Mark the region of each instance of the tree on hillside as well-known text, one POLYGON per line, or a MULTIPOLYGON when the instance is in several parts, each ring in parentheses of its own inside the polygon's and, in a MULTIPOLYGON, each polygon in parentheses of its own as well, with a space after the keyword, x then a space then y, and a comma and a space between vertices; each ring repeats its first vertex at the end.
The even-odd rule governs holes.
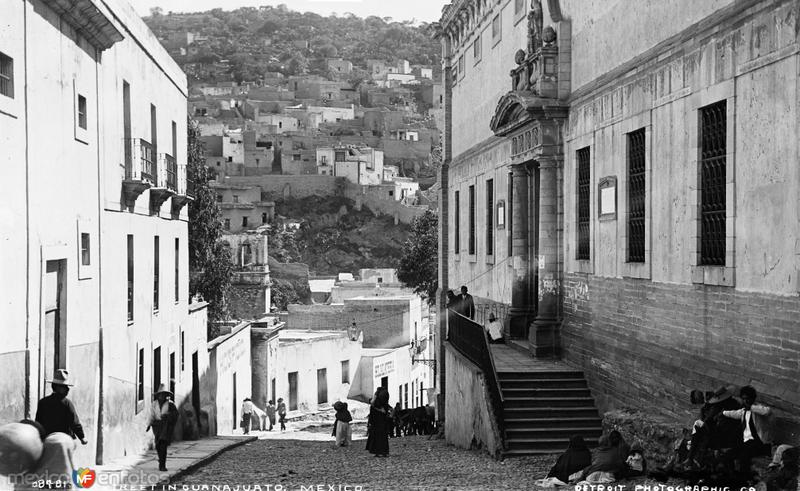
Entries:
POLYGON ((418 217, 412 222, 410 235, 403 246, 402 255, 397 266, 398 279, 407 286, 413 288, 414 292, 426 296, 430 305, 435 302, 438 285, 438 216, 432 210, 426 210, 424 214, 418 217))
MULTIPOLYGON (((190 295, 200 293, 209 304, 208 313, 209 321, 227 320, 229 316, 228 310, 227 295, 230 286, 233 269, 229 247, 221 241, 222 227, 219 208, 216 202, 216 194, 209 184, 211 174, 205 165, 204 151, 198 124, 189 118, 188 123, 187 174, 194 184, 194 199, 189 205, 189 243, 190 295)), ((211 339, 218 334, 209 322, 207 338, 211 339)))

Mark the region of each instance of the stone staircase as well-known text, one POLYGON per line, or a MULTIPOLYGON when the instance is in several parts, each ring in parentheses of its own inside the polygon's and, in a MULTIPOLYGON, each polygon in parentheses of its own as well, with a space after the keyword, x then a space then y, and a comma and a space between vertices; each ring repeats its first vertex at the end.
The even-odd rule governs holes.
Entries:
POLYGON ((499 367, 497 374, 504 401, 503 417, 506 447, 505 456, 562 453, 567 448, 571 435, 581 435, 589 446, 595 446, 602 431, 601 421, 582 372, 564 367, 554 366, 533 370, 504 370, 499 367))

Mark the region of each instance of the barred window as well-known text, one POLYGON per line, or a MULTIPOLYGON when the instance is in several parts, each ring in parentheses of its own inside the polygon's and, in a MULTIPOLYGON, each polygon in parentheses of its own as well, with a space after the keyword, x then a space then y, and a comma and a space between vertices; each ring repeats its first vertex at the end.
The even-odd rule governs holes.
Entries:
POLYGON ((493 255, 494 235, 493 237, 494 221, 494 194, 493 179, 486 180, 486 255, 493 255))
POLYGON ((460 192, 455 190, 454 205, 454 248, 455 254, 460 254, 460 192))
POLYGON ((0 95, 6 96, 10 98, 14 98, 13 71, 13 58, 9 57, 1 52, 0 53, 0 95))
POLYGON ((468 247, 468 254, 475 254, 476 252, 475 221, 475 185, 469 185, 469 220, 468 224, 469 228, 468 247))
POLYGON ((590 260, 590 149, 587 147, 577 151, 577 252, 576 259, 581 260, 590 260))
POLYGON ((726 233, 726 141, 727 134, 726 121, 726 101, 721 101, 701 109, 701 150, 700 173, 701 228, 700 245, 700 265, 725 265, 726 233))
POLYGON ((628 231, 628 262, 645 262, 645 222, 646 200, 645 173, 645 130, 641 129, 628 134, 628 221, 627 225, 628 231))

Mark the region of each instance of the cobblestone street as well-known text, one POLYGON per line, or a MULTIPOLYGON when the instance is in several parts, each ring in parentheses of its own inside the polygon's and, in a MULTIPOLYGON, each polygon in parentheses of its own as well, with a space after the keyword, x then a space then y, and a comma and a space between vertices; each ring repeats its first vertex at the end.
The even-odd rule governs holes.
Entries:
POLYGON ((447 445, 444 440, 428 440, 428 436, 410 436, 390 440, 390 457, 377 459, 365 450, 365 425, 356 425, 353 446, 342 448, 334 448, 329 426, 282 433, 262 434, 259 440, 226 452, 193 473, 183 477, 173 484, 194 486, 199 485, 259 486, 266 491, 280 485, 285 489, 294 490, 313 485, 338 486, 362 486, 364 490, 405 489, 444 489, 459 490, 530 489, 534 480, 543 477, 556 456, 513 458, 500 463, 482 452, 462 450, 447 445))

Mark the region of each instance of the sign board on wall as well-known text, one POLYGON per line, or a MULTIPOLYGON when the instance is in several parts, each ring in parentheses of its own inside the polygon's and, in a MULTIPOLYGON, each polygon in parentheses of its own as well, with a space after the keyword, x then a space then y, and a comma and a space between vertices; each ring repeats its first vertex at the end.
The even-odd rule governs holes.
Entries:
POLYGON ((376 363, 374 367, 374 377, 376 378, 385 376, 390 373, 394 372, 394 360, 388 360, 382 362, 376 363))
POLYGON ((616 219, 616 208, 617 200, 616 196, 617 184, 617 180, 615 176, 609 176, 600 179, 598 185, 599 212, 598 215, 600 220, 611 220, 616 219))

